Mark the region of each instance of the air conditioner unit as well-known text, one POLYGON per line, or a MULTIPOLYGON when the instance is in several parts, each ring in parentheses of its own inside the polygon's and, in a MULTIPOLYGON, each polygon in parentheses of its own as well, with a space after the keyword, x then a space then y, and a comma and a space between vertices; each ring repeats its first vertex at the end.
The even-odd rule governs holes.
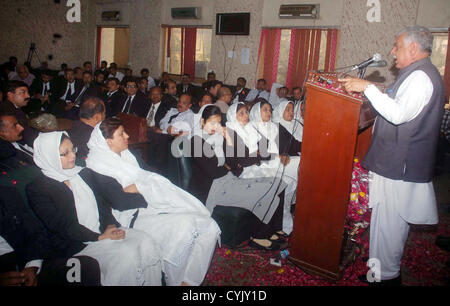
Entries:
POLYGON ((175 19, 200 19, 200 7, 187 7, 183 8, 171 8, 171 17, 175 19))
POLYGON ((101 15, 102 21, 120 21, 120 11, 103 11, 101 15))
POLYGON ((289 5, 291 4, 287 5, 281 5, 279 11, 279 18, 284 18, 288 19, 295 18, 314 19, 318 19, 319 17, 319 4, 297 4, 289 5))

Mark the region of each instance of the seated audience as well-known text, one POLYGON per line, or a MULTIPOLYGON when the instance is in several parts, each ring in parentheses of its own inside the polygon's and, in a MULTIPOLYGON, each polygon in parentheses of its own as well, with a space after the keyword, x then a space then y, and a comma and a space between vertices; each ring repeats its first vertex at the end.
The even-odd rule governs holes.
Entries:
POLYGON ((83 75, 82 77, 83 71, 84 70, 80 67, 77 67, 73 68, 73 69, 75 80, 82 81, 83 75))
POLYGON ((109 74, 107 78, 116 78, 120 81, 118 82, 122 82, 122 79, 126 76, 123 73, 117 70, 117 66, 116 63, 111 63, 109 69, 109 74))
POLYGON ((208 72, 206 81, 203 84, 202 82, 202 87, 203 91, 208 91, 208 82, 216 80, 216 75, 214 71, 209 71, 211 72, 208 72))
POLYGON ((28 121, 27 115, 23 112, 22 108, 26 106, 30 100, 30 97, 28 91, 28 87, 25 83, 18 81, 9 81, 6 90, 6 100, 0 103, 0 112, 4 112, 6 113, 13 114, 24 129, 23 134, 23 139, 19 141, 22 145, 27 145, 31 148, 33 147, 33 143, 35 139, 38 135, 38 131, 34 129, 29 126, 28 121))
POLYGON ((58 72, 58 76, 64 76, 65 74, 65 72, 68 67, 69 66, 65 63, 62 63, 60 67, 62 69, 58 72))
POLYGON ((138 83, 139 93, 145 96, 148 96, 149 92, 147 89, 148 87, 148 79, 146 78, 141 77, 140 79, 139 77, 138 83))
POLYGON ((294 105, 294 118, 298 120, 301 120, 303 125, 303 116, 301 108, 305 106, 302 106, 302 102, 304 101, 302 94, 302 88, 300 87, 294 87, 292 90, 293 95, 291 99, 293 101, 294 105))
POLYGON ((2 112, 0 112, 0 170, 5 170, 18 169, 23 163, 33 164, 33 149, 25 144, 19 143, 23 138, 24 129, 13 114, 2 112))
POLYGON ((166 84, 162 87, 163 91, 163 100, 168 103, 175 104, 178 102, 177 91, 176 82, 170 79, 169 79, 164 83, 166 84))
POLYGON ((217 100, 217 96, 220 89, 222 88, 223 84, 222 82, 216 80, 212 80, 206 84, 206 92, 210 93, 212 96, 213 98, 213 102, 214 104, 217 100))
POLYGON ((210 263, 220 231, 217 225, 206 208, 194 197, 158 174, 143 170, 139 166, 135 158, 128 149, 128 136, 124 130, 121 120, 114 118, 108 118, 100 124, 95 127, 88 145, 90 151, 87 160, 87 166, 96 172, 116 179, 122 187, 130 192, 142 194, 148 204, 147 208, 141 208, 131 201, 121 203, 121 206, 111 206, 122 225, 129 224, 135 215, 133 228, 142 230, 153 237, 161 251, 163 268, 167 285, 200 285, 204 278, 210 263))
POLYGON ((42 224, 32 213, 22 199, 16 188, 0 186, 0 286, 49 286, 76 285, 95 286, 100 285, 100 271, 99 264, 94 258, 82 255, 70 257, 65 256, 52 248, 49 234, 42 224), (80 278, 71 282, 67 276, 73 266, 68 263, 71 258, 80 264, 80 278))
POLYGON ((288 88, 282 85, 277 83, 273 83, 268 102, 269 102, 273 109, 275 107, 282 102, 288 100, 287 97, 289 91, 288 88))
POLYGON ((246 102, 252 102, 258 98, 260 98, 260 97, 268 101, 269 99, 269 93, 266 89, 266 86, 267 84, 265 79, 260 79, 257 81, 257 85, 255 89, 253 89, 250 91, 245 99, 246 102))
POLYGON ((84 72, 88 72, 92 74, 93 74, 92 63, 91 61, 87 61, 83 63, 83 70, 84 72))
POLYGON ((147 91, 150 91, 150 89, 156 86, 155 80, 150 76, 149 71, 147 68, 144 68, 140 71, 142 79, 143 78, 146 78, 147 80, 147 91))
POLYGON ((204 92, 200 97, 199 101, 197 105, 193 105, 191 109, 195 112, 193 113, 198 113, 200 109, 204 106, 209 104, 213 104, 213 99, 211 94, 204 92))
POLYGON ((186 93, 192 96, 193 97, 195 97, 196 93, 196 87, 192 84, 190 82, 190 78, 189 74, 184 74, 181 78, 181 83, 177 85, 177 95, 179 96, 184 93, 186 93))
POLYGON ((55 88, 55 95, 52 94, 53 99, 51 108, 51 112, 58 116, 60 116, 66 113, 70 114, 70 110, 76 105, 75 102, 76 99, 79 95, 83 87, 83 82, 76 79, 74 70, 70 69, 66 69, 64 79, 57 84, 57 88, 55 88))
MULTIPOLYGON (((273 250, 281 247, 276 241, 280 237, 272 235, 282 229, 283 209, 279 197, 285 188, 285 184, 281 185, 280 179, 275 177, 242 179, 238 177, 242 173, 243 168, 234 157, 233 151, 239 151, 229 134, 228 129, 221 127, 221 112, 216 106, 206 105, 200 112, 191 139, 191 156, 193 156, 193 176, 190 186, 191 190, 206 202, 207 209, 212 211, 216 205, 238 207, 246 209, 255 214, 261 222, 253 233, 252 245, 258 248, 273 250)), ((240 106, 245 112, 248 122, 248 115, 245 105, 240 106)), ((235 113, 237 108, 232 106, 235 113)))
POLYGON ((246 98, 246 97, 250 91, 250 89, 246 88, 246 79, 242 77, 239 77, 237 80, 237 84, 234 89, 233 95, 231 99, 231 104, 233 104, 239 102, 244 102, 246 98))
POLYGON ((222 87, 218 90, 217 97, 217 101, 213 104, 218 107, 220 107, 219 108, 223 114, 226 114, 228 110, 231 100, 232 102, 232 97, 231 90, 227 87, 222 87))
POLYGON ((29 70, 27 66, 24 65, 17 68, 17 73, 13 76, 10 79, 10 80, 15 81, 21 81, 28 85, 26 86, 31 86, 32 83, 35 78, 35 76, 29 72, 29 70))
POLYGON ((32 97, 26 108, 28 113, 36 113, 42 111, 46 111, 46 112, 50 111, 49 106, 50 108, 50 96, 55 86, 51 72, 48 70, 43 70, 40 78, 35 78, 30 88, 30 93, 32 97))
POLYGON ((164 91, 164 90, 166 87, 166 83, 170 78, 169 79, 169 75, 166 71, 162 72, 161 76, 158 82, 158 86, 164 91))
POLYGON ((273 111, 273 117, 272 121, 278 125, 279 133, 279 144, 280 152, 287 154, 291 156, 299 156, 301 151, 301 146, 303 131, 303 125, 298 121, 294 117, 294 106, 293 102, 289 101, 284 101, 279 104, 273 111))
POLYGON ((79 120, 73 122, 72 127, 68 132, 71 140, 73 144, 77 149, 77 157, 84 159, 87 157, 89 151, 87 145, 94 127, 99 123, 105 119, 105 106, 103 101, 99 98, 91 97, 86 100, 80 107, 79 120))
POLYGON ((104 76, 105 81, 107 79, 108 79, 109 74, 108 65, 107 61, 103 60, 101 61, 101 65, 99 69, 102 73, 104 76))
POLYGON ((123 93, 120 88, 120 81, 116 78, 111 78, 106 81, 108 90, 104 94, 102 98, 104 102, 105 100, 106 116, 109 117, 116 116, 121 110, 123 106, 124 102, 127 98, 123 93))
POLYGON ((42 174, 26 187, 26 193, 33 211, 49 231, 51 244, 61 254, 68 257, 83 255, 92 257, 98 261, 101 272, 101 285, 161 285, 161 273, 160 254, 151 236, 141 231, 122 227, 113 216, 109 207, 115 203, 119 205, 129 202, 142 206, 146 204, 144 200, 139 194, 126 193, 115 181, 96 173, 89 169, 75 166, 75 150, 72 143, 65 132, 53 132, 49 133, 41 133, 34 143, 34 162, 42 169, 42 174))
POLYGON ((192 130, 193 126, 194 114, 190 108, 192 105, 191 100, 191 96, 188 94, 182 94, 177 104, 177 108, 173 108, 169 110, 165 116, 160 122, 160 126, 162 133, 174 136, 179 136, 179 135, 188 133, 192 130))
POLYGON ((137 82, 134 78, 126 81, 125 91, 127 95, 126 99, 122 101, 122 105, 118 105, 121 113, 133 115, 144 118, 146 117, 148 108, 148 97, 138 93, 138 87, 137 82))
MULTIPOLYGON (((295 203, 298 175, 298 171, 300 160, 300 156, 290 156, 280 148, 279 137, 279 131, 278 126, 271 121, 272 113, 271 105, 267 101, 263 100, 262 102, 257 102, 252 108, 250 114, 250 124, 257 132, 257 138, 251 137, 250 141, 255 141, 262 157, 270 157, 270 160, 264 162, 264 167, 254 167, 248 171, 248 174, 244 173, 242 177, 263 177, 267 176, 268 172, 273 176, 281 176, 283 180, 289 186, 285 189, 283 231, 288 234, 292 232, 293 222, 292 217, 290 214, 290 205, 295 203)), ((256 146, 253 143, 252 147, 256 146)))

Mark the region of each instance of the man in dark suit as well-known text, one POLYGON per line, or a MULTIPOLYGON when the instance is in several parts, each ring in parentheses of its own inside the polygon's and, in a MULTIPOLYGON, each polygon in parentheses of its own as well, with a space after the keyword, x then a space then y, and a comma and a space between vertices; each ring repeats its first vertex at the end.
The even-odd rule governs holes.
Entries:
POLYGON ((19 143, 26 144, 30 147, 33 147, 33 142, 40 132, 28 126, 28 120, 27 115, 23 112, 21 108, 26 106, 30 99, 28 91, 28 87, 25 83, 18 81, 9 81, 6 89, 7 99, 0 103, 0 112, 4 112, 6 113, 13 114, 17 119, 20 124, 24 129, 23 138, 19 143))
POLYGON ((24 109, 25 113, 32 114, 38 113, 42 111, 48 111, 50 103, 50 97, 51 93, 54 88, 55 84, 53 81, 53 76, 49 70, 43 70, 40 76, 34 80, 30 88, 30 94, 32 98, 28 104, 24 109))
POLYGON ((134 78, 126 81, 125 90, 127 94, 127 98, 123 102, 119 108, 119 112, 127 114, 133 115, 144 118, 146 117, 149 105, 148 102, 148 97, 145 96, 138 92, 138 88, 137 82, 134 78))
POLYGON ((171 139, 169 135, 163 134, 160 126, 160 122, 171 108, 176 107, 176 104, 165 101, 162 100, 162 93, 160 87, 156 86, 150 89, 150 98, 151 104, 146 115, 148 129, 147 130, 147 138, 149 139, 150 143, 148 147, 149 157, 148 159, 152 166, 156 168, 163 175, 166 167, 168 152, 168 144, 171 139))
POLYGON ((52 94, 53 99, 52 103, 51 112, 57 116, 61 116, 65 113, 70 111, 76 105, 75 102, 76 99, 79 95, 83 87, 82 81, 76 80, 75 77, 74 70, 70 69, 66 69, 64 79, 60 80, 57 85, 55 89, 55 94, 52 94))
POLYGON ((202 83, 202 87, 203 91, 207 91, 208 90, 207 86, 208 88, 208 83, 212 81, 216 80, 216 75, 214 71, 210 71, 209 73, 208 71, 207 78, 206 82, 202 83))
POLYGON ((71 282, 67 276, 72 266, 69 262, 69 258, 59 257, 58 253, 54 251, 49 240, 49 236, 45 228, 24 203, 19 193, 15 188, 0 186, 0 286, 72 285, 100 286, 100 270, 98 262, 93 258, 85 256, 73 256, 80 264, 80 282, 71 282))
POLYGON ((217 98, 219 90, 222 88, 223 84, 221 81, 213 80, 209 82, 208 82, 206 86, 206 92, 211 94, 211 95, 213 99, 213 103, 215 103, 217 101, 218 97, 217 98))
POLYGON ((247 96, 250 91, 250 89, 246 88, 246 79, 240 76, 237 80, 237 84, 231 88, 233 96, 232 95, 231 104, 233 104, 239 102, 244 102, 247 96))
POLYGON ((116 78, 111 78, 107 80, 107 85, 108 91, 104 94, 102 98, 105 103, 106 112, 106 116, 109 117, 115 116, 121 111, 120 107, 123 103, 126 97, 120 88, 120 81, 116 78))
POLYGON ((191 96, 195 96, 196 92, 196 87, 192 84, 190 82, 190 77, 188 74, 184 74, 181 78, 181 83, 177 85, 177 95, 179 96, 184 93, 190 94, 191 96))
POLYGON ((147 96, 149 95, 149 91, 147 90, 148 86, 148 79, 144 77, 142 77, 138 79, 138 90, 142 95, 147 96))
POLYGON ((104 102, 100 99, 96 97, 89 97, 81 106, 79 115, 80 119, 74 122, 71 129, 68 132, 72 142, 74 146, 78 148, 77 157, 84 159, 87 157, 89 150, 87 144, 91 136, 93 130, 96 125, 105 119, 106 115, 104 102))
POLYGON ((17 119, 13 114, 4 113, 0 112, 0 170, 6 170, 17 169, 26 163, 30 164, 34 164, 33 157, 33 148, 19 143, 19 142, 23 137, 24 128, 20 124, 17 119))
POLYGON ((162 89, 163 91, 163 95, 162 100, 165 104, 166 103, 173 105, 176 105, 173 107, 176 107, 178 100, 176 95, 177 93, 176 82, 172 81, 174 80, 168 79, 170 80, 167 80, 165 84, 166 84, 162 89))

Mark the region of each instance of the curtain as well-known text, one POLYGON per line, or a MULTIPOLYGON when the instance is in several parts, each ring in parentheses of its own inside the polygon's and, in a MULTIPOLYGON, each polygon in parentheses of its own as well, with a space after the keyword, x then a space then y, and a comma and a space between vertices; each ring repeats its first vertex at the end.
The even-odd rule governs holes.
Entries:
POLYGON ((196 48, 196 44, 197 28, 184 28, 184 51, 182 54, 183 72, 189 74, 192 81, 195 76, 195 62, 196 48))
MULTIPOLYGON (((286 87, 291 88, 303 85, 309 71, 319 69, 320 55, 320 49, 322 41, 322 34, 325 30, 327 34, 324 69, 326 71, 334 71, 337 53, 338 33, 338 29, 292 29, 290 42, 288 66, 286 80, 286 87)), ((271 88, 272 84, 277 81, 277 76, 279 60, 281 29, 262 29, 260 44, 258 55, 259 60, 258 75, 266 79, 268 88, 271 88)))

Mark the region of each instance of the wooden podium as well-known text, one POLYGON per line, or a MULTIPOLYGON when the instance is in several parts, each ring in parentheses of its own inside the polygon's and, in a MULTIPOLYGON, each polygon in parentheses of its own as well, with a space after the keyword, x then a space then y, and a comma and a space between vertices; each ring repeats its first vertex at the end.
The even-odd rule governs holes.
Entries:
POLYGON ((335 74, 321 74, 310 71, 306 85, 306 112, 304 124, 302 148, 292 240, 291 259, 305 270, 335 280, 340 278, 342 270, 340 266, 344 227, 349 199, 353 163, 355 155, 361 158, 365 155, 369 146, 373 122, 376 115, 369 102, 364 100, 360 95, 350 95, 344 91, 335 74))

